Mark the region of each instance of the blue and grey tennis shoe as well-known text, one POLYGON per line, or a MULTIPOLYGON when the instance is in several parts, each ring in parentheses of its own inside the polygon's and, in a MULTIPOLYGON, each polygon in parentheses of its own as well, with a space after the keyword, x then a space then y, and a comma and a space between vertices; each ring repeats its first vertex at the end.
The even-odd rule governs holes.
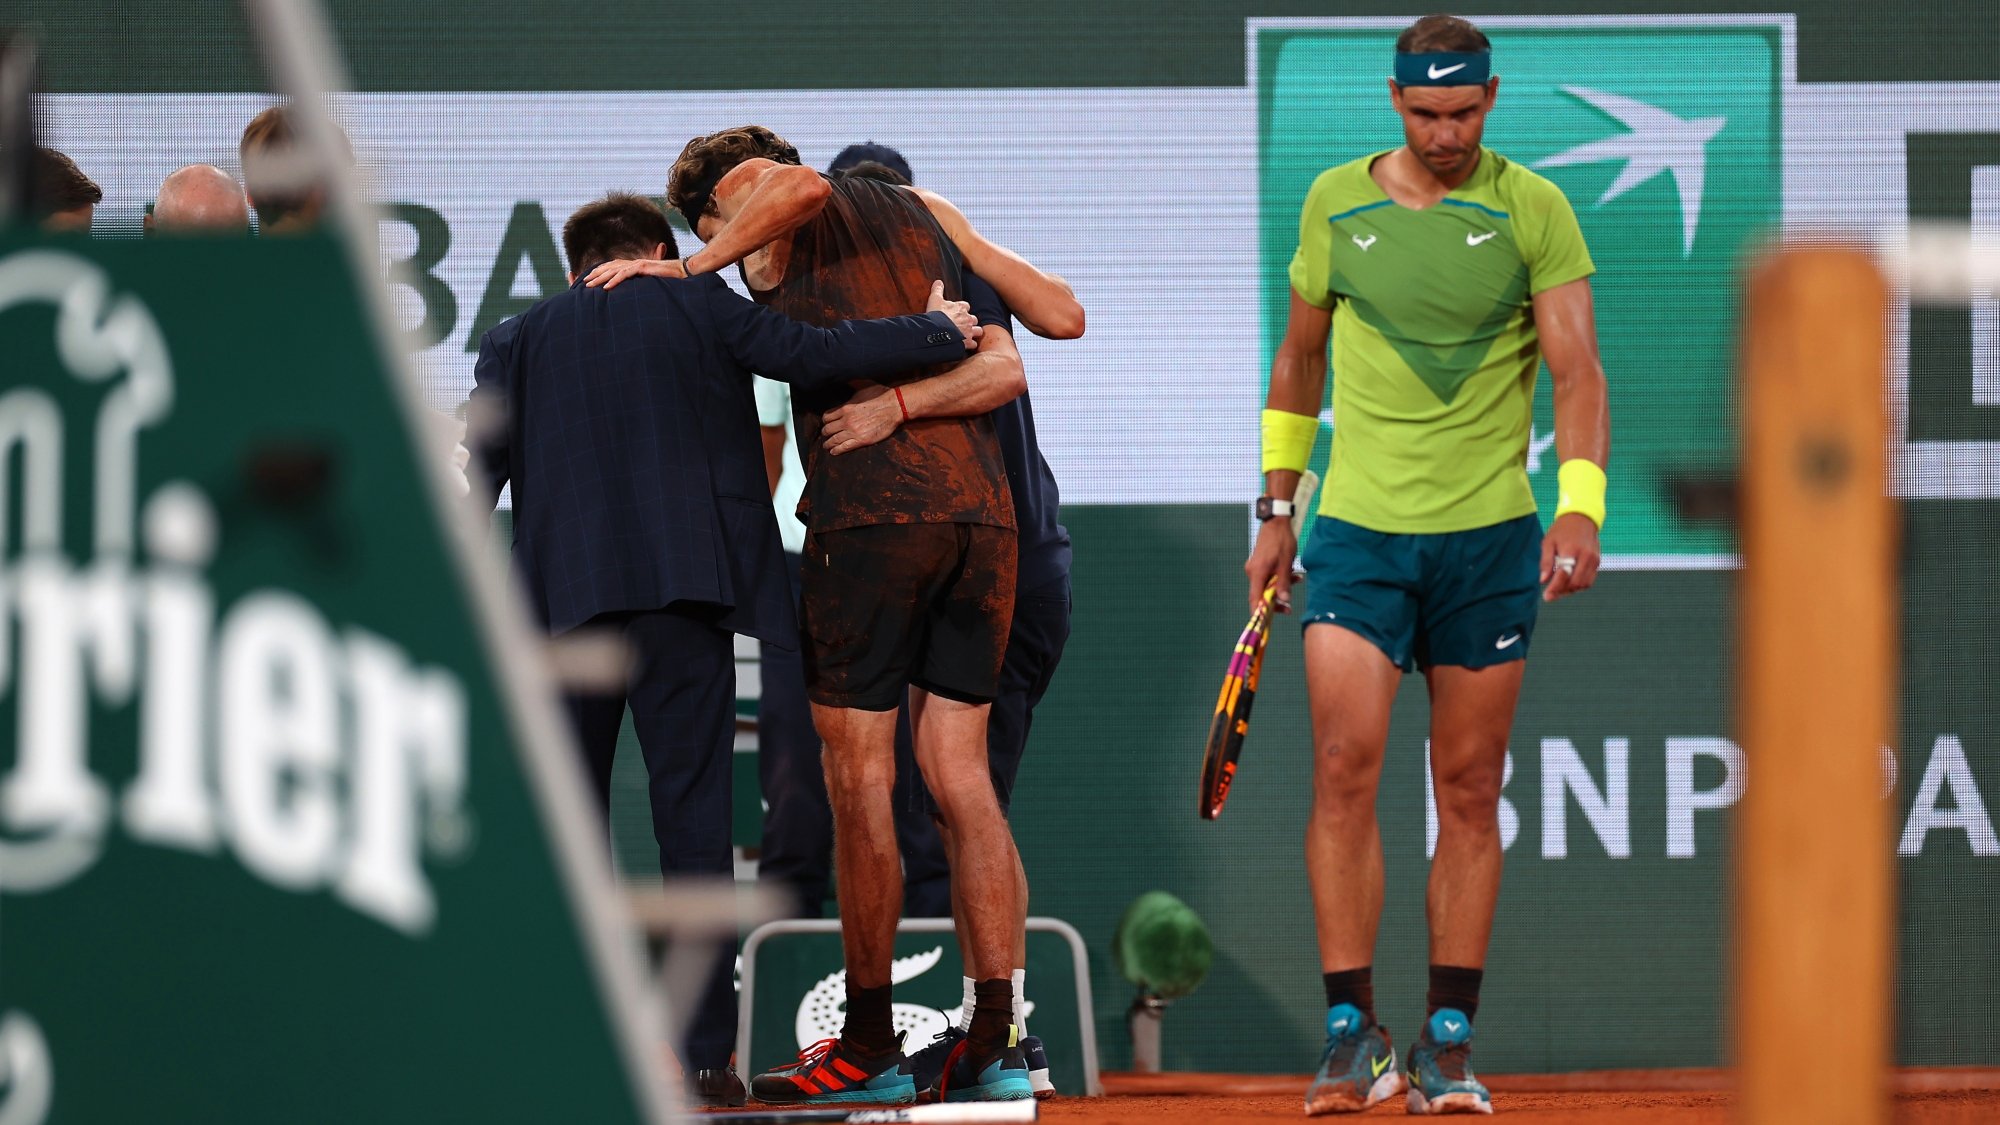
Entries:
POLYGON ((1366 1019, 1355 1005, 1341 1004, 1330 1008, 1326 1020, 1327 1043, 1319 1069, 1306 1094, 1305 1107, 1307 1115, 1361 1112, 1394 1096, 1403 1089, 1403 1077, 1396 1065, 1395 1053, 1386 1029, 1366 1019))
POLYGON ((1432 1014, 1409 1054, 1408 1112, 1423 1115, 1493 1113, 1489 1092, 1472 1074, 1469 1061, 1472 1023, 1462 1011, 1445 1007, 1432 1014))

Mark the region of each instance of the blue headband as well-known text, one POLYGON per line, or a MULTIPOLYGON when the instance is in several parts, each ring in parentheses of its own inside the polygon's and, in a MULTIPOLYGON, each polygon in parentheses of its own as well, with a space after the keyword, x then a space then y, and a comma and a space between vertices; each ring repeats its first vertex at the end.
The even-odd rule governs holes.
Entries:
POLYGON ((1395 79, 1400 86, 1447 86, 1484 85, 1490 78, 1491 52, 1446 52, 1402 53, 1395 54, 1395 79))

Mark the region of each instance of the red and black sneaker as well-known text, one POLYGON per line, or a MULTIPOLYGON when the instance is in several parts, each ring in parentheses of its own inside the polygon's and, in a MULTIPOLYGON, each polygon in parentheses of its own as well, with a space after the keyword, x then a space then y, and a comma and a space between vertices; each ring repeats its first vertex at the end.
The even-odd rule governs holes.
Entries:
POLYGON ((902 1038, 899 1034, 894 1049, 878 1054, 864 1054, 839 1039, 823 1039, 800 1053, 797 1061, 754 1076, 749 1090, 752 1098, 762 1103, 781 1105, 853 1104, 913 1104, 917 1091, 909 1064, 902 1050, 902 1038))

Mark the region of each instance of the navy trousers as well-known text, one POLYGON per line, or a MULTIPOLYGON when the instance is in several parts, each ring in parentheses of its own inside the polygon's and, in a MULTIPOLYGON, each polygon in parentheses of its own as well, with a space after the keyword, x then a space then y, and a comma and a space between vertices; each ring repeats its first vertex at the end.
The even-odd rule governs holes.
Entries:
MULTIPOLYGON (((624 692, 568 696, 568 712, 593 785, 598 808, 608 817, 611 774, 623 715, 629 709, 647 771, 649 799, 661 873, 668 877, 734 879, 730 823, 735 681, 732 634, 718 627, 715 607, 679 605, 656 611, 602 615, 585 626, 617 630, 627 648, 631 666, 624 692)), ((727 1067, 734 1045, 737 1017, 732 948, 722 957, 691 1014, 682 1059, 690 1071, 727 1067)))
MULTIPOLYGON (((822 918, 830 886, 833 839, 832 816, 821 760, 821 747, 808 700, 801 652, 761 644, 761 687, 758 713, 759 777, 766 809, 762 824, 758 881, 777 885, 792 898, 795 917, 822 918)), ((801 556, 786 554, 796 608, 800 594, 801 556)))

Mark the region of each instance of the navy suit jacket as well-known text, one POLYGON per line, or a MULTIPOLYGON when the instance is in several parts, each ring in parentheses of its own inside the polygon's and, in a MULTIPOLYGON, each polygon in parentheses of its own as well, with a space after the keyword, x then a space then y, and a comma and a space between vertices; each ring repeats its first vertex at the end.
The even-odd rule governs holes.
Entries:
POLYGON ((962 338, 943 313, 847 322, 826 330, 798 323, 739 296, 713 274, 690 279, 633 278, 610 290, 575 285, 488 331, 481 342, 470 413, 474 421, 474 486, 489 511, 503 485, 512 482, 515 568, 536 613, 550 633, 562 633, 606 612, 656 610, 681 602, 720 607, 720 627, 790 648, 797 644, 796 613, 773 514, 750 372, 807 386, 884 375, 965 357, 962 338))

